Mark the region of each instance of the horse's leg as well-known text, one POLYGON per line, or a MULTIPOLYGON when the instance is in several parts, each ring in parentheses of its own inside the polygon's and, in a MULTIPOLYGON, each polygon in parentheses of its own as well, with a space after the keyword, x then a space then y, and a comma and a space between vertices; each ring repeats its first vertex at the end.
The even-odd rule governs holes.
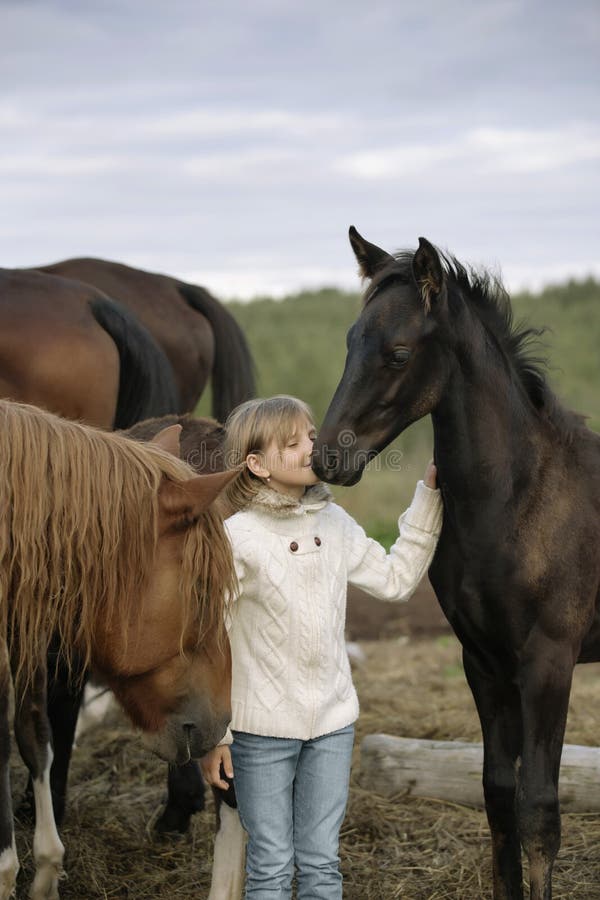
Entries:
POLYGON ((246 834, 241 824, 235 801, 235 795, 232 785, 228 791, 213 789, 216 813, 216 830, 213 854, 213 862, 211 884, 208 900, 241 900, 245 876, 245 860, 246 834))
POLYGON ((56 662, 54 653, 49 656, 48 715, 51 729, 54 759, 51 766, 50 783, 55 822, 59 827, 63 822, 65 810, 68 774, 76 727, 86 679, 80 676, 81 672, 75 669, 70 678, 64 662, 56 662))
POLYGON ((491 679, 481 673, 474 660, 464 650, 463 657, 466 676, 475 700, 481 724, 484 746, 483 784, 486 809, 492 842, 493 878, 493 900, 523 900, 521 851, 515 805, 516 785, 515 764, 520 751, 522 726, 519 694, 517 689, 509 684, 491 679))
POLYGON ((33 782, 36 821, 33 845, 33 853, 37 871, 30 891, 30 900, 56 900, 58 896, 58 881, 63 871, 62 866, 64 851, 55 823, 50 786, 50 771, 53 757, 50 726, 46 706, 46 673, 45 664, 37 668, 26 688, 15 695, 15 734, 21 755, 31 775, 33 782))
POLYGON ((517 805, 519 828, 522 843, 529 859, 530 900, 551 900, 552 892, 551 880, 554 860, 559 850, 561 833, 558 785, 560 763, 574 663, 578 654, 567 644, 552 640, 539 631, 528 640, 527 659, 523 661, 519 679, 520 683, 524 734, 522 754, 518 776, 517 805))
POLYGON ((19 866, 14 837, 9 769, 10 745, 9 701, 11 685, 10 667, 6 643, 2 640, 0 644, 0 900, 8 900, 14 893, 19 866))
POLYGON ((157 831, 161 833, 172 832, 184 833, 188 830, 191 816, 195 813, 203 810, 205 803, 205 787, 196 761, 191 760, 180 766, 170 765, 168 771, 168 797, 166 807, 156 824, 157 831))
MULTIPOLYGON (((57 661, 58 643, 52 642, 48 655, 48 716, 50 722, 54 757, 50 774, 50 781, 55 822, 60 827, 64 819, 68 774, 75 732, 84 689, 85 678, 79 679, 80 672, 75 666, 70 679, 64 662, 57 661)), ((25 794, 17 811, 17 817, 25 818, 33 820, 34 794, 32 777, 30 776, 26 787, 25 794)))

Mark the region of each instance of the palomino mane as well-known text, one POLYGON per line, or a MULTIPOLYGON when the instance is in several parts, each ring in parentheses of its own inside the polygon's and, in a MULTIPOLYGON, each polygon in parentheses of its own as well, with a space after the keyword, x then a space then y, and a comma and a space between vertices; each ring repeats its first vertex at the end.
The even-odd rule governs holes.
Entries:
MULTIPOLYGON (((510 297, 499 278, 486 270, 467 267, 454 257, 437 250, 446 274, 449 309, 451 313, 458 313, 462 304, 466 303, 505 354, 533 407, 553 425, 564 439, 571 440, 574 431, 585 423, 584 417, 564 408, 548 384, 546 373, 548 364, 539 339, 548 329, 531 327, 524 321, 515 322, 510 297)), ((388 266, 373 280, 367 294, 373 296, 372 289, 393 278, 407 285, 414 284, 412 265, 414 252, 403 250, 394 254, 395 263, 388 266)))
MULTIPOLYGON (((154 560, 158 533, 158 490, 164 477, 179 483, 196 474, 186 464, 154 446, 135 443, 120 436, 63 420, 30 406, 0 400, 0 495, 3 504, 0 519, 0 628, 10 638, 16 678, 30 678, 53 633, 59 636, 63 656, 71 668, 76 657, 87 667, 91 660, 94 630, 98 621, 138 622, 144 606, 139 602, 154 560)), ((198 640, 212 628, 224 639, 224 603, 234 578, 230 548, 220 518, 209 510, 186 533, 180 579, 184 626, 197 622, 198 640)))

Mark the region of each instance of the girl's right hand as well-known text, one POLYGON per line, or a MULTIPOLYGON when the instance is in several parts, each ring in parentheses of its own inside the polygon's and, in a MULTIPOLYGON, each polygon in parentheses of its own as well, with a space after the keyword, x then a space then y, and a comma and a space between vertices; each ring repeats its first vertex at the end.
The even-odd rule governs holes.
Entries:
POLYGON ((428 487, 432 489, 437 489, 437 469, 432 460, 430 460, 423 478, 424 484, 428 487))
POLYGON ((225 773, 229 778, 233 778, 233 768, 230 749, 228 745, 219 745, 202 757, 199 762, 201 771, 204 778, 207 783, 212 786, 227 790, 230 785, 220 777, 221 762, 225 773))

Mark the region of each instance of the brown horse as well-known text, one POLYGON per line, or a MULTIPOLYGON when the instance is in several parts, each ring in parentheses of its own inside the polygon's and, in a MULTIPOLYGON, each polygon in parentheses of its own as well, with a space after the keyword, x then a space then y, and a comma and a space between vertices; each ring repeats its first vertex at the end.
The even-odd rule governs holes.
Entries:
MULTIPOLYGON (((71 419, 79 420, 108 429, 125 429, 142 419, 174 412, 181 405, 170 362, 149 332, 130 312, 90 285, 58 276, 26 270, 0 270, 0 397, 34 404, 71 419)), ((64 813, 67 775, 82 686, 77 680, 69 682, 60 657, 51 661, 49 685, 49 712, 52 725, 54 749, 51 783, 56 821, 60 824, 64 813)), ((51 644, 52 657, 59 648, 58 635, 51 644)), ((23 809, 30 806, 32 793, 30 784, 23 809)))
POLYGON ((0 270, 0 397, 34 404, 71 419, 106 428, 126 428, 142 419, 174 412, 180 401, 170 365, 163 352, 147 330, 125 309, 95 288, 77 281, 24 270, 0 270))
POLYGON ((97 259, 83 258, 68 260, 50 265, 38 267, 40 271, 80 280, 98 288, 130 310, 155 338, 171 363, 179 393, 180 401, 176 412, 193 411, 212 372, 213 417, 223 422, 235 406, 254 395, 253 363, 243 334, 232 315, 203 288, 183 282, 169 276, 151 273, 114 262, 97 259))
POLYGON ((464 669, 480 715, 485 750, 483 780, 487 813, 492 836, 495 900, 519 900, 523 897, 521 847, 528 856, 531 900, 551 900, 552 867, 560 845, 558 775, 574 663, 600 660, 600 437, 587 428, 582 418, 560 406, 529 346, 536 332, 513 324, 509 299, 501 286, 487 275, 469 272, 455 259, 443 256, 424 238, 416 251, 392 255, 367 242, 352 228, 349 236, 363 275, 369 279, 362 314, 349 331, 346 367, 315 444, 315 471, 331 483, 355 484, 366 463, 415 420, 431 413, 434 431, 434 451, 444 503, 444 525, 429 575, 440 603, 463 646, 464 669))
POLYGON ((182 762, 202 754, 220 740, 229 718, 230 654, 224 627, 224 599, 235 581, 230 548, 219 516, 208 507, 235 472, 200 476, 166 450, 178 450, 178 426, 160 432, 153 447, 66 421, 34 408, 0 400, 0 700, 0 900, 8 900, 14 889, 18 863, 14 842, 8 773, 9 751, 8 705, 11 679, 15 690, 15 733, 20 750, 34 781, 36 813, 34 900, 57 897, 63 850, 54 822, 49 786, 52 751, 45 699, 47 649, 50 635, 60 634, 61 652, 68 667, 76 658, 93 667, 113 691, 134 723, 150 734, 153 748, 166 759, 182 762))

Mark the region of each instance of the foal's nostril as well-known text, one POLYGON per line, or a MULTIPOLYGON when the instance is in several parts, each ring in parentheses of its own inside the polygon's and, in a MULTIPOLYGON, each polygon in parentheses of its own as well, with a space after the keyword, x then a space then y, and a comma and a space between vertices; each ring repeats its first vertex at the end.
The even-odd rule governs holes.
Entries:
POLYGON ((325 478, 334 476, 339 466, 339 457, 337 452, 333 452, 325 445, 311 454, 311 459, 313 468, 317 473, 322 474, 325 478))

